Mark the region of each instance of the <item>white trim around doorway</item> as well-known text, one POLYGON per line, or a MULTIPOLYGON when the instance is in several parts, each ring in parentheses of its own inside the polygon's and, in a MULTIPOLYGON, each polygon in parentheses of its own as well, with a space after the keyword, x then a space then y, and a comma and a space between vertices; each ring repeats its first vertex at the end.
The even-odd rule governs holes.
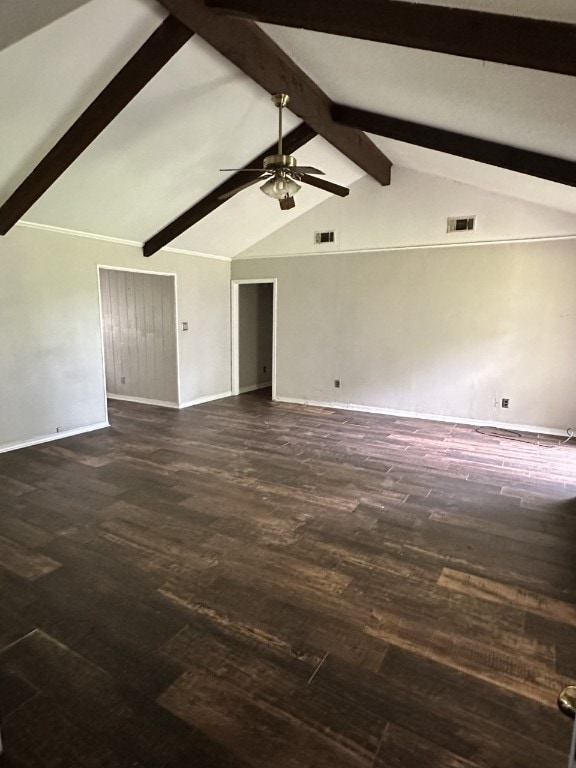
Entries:
POLYGON ((263 278, 261 279, 240 279, 231 281, 231 385, 232 395, 240 395, 239 372, 239 285, 254 284, 273 284, 273 318, 272 341, 272 400, 276 399, 277 332, 277 278, 263 278))

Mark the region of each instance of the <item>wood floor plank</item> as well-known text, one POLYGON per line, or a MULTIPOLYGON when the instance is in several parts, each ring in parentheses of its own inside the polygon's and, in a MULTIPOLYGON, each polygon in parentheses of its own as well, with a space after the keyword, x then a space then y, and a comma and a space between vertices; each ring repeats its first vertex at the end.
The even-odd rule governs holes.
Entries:
POLYGON ((158 699, 170 710, 214 738, 218 736, 232 752, 250 760, 253 765, 262 767, 272 765, 290 768, 309 763, 316 766, 371 766, 385 724, 379 717, 370 716, 346 704, 328 693, 320 694, 311 691, 307 681, 314 670, 307 661, 286 657, 283 664, 275 663, 274 657, 254 654, 253 648, 231 638, 215 635, 208 636, 188 628, 164 648, 166 652, 175 655, 189 670, 158 699), (286 738, 290 741, 291 749, 286 751, 286 738))
POLYGON ((3 514, 0 518, 0 535, 26 548, 34 549, 46 544, 54 537, 42 528, 28 522, 19 516, 3 514))
POLYGON ((478 768, 478 764, 463 758, 417 735, 395 725, 391 724, 387 729, 374 763, 374 768, 421 768, 425 766, 429 768, 478 768))
POLYGON ((497 687, 476 677, 409 651, 392 646, 377 672, 386 680, 386 684, 396 687, 408 695, 416 691, 424 709, 431 707, 442 714, 457 711, 479 722, 485 721, 488 730, 493 722, 508 732, 531 739, 536 733, 538 741, 554 750, 561 750, 566 746, 569 735, 565 721, 558 718, 554 707, 541 704, 502 687, 497 687))
POLYGON ((56 765, 65 768, 100 768, 104 765, 108 768, 123 768, 125 758, 115 755, 104 740, 98 738, 80 725, 76 724, 50 697, 40 694, 15 711, 3 724, 3 738, 9 745, 8 766, 13 765, 29 768, 40 768, 50 765, 56 765))
MULTIPOLYGON (((8 755, 33 765, 50 766, 56 765, 69 768, 80 765, 89 768, 105 765, 113 768, 137 765, 147 768, 160 765, 183 767, 208 747, 204 736, 200 735, 200 752, 196 750, 196 733, 161 707, 130 689, 118 684, 111 676, 52 638, 37 631, 0 653, 0 665, 39 690, 40 694, 8 716, 3 730, 8 744, 8 755)), ((220 760, 213 765, 220 766, 237 764, 220 760)))
MULTIPOLYGON (((539 768, 543 765, 556 766, 563 758, 562 749, 568 750, 569 732, 556 750, 541 743, 537 731, 530 736, 517 733, 495 719, 485 719, 477 715, 458 699, 451 704, 442 703, 432 692, 427 696, 420 690, 418 677, 410 677, 401 682, 357 668, 335 657, 329 657, 314 680, 314 686, 336 692, 366 711, 377 713, 391 723, 416 736, 416 745, 421 738, 446 751, 483 768, 539 768)), ((406 747, 406 755, 408 768, 420 768, 421 764, 408 762, 411 747, 406 747)), ((441 677, 435 683, 442 688, 441 677)))
POLYGON ((39 692, 36 688, 17 675, 5 670, 0 669, 0 689, 1 693, 0 702, 0 721, 4 722, 13 712, 21 707, 33 698, 39 692))
POLYGON ((393 645, 416 652, 423 656, 472 675, 544 704, 553 705, 559 692, 566 683, 565 678, 556 672, 553 658, 542 658, 541 646, 537 644, 533 653, 528 655, 524 649, 519 653, 510 648, 504 648, 441 628, 431 627, 424 622, 401 618, 392 612, 378 609, 374 611, 374 624, 366 628, 367 632, 380 639, 393 645))
POLYGON ((492 580, 445 567, 438 581, 439 586, 456 591, 461 594, 478 597, 484 600, 514 606, 550 619, 576 627, 576 605, 554 599, 492 580))
POLYGON ((14 541, 8 539, 0 535, 0 566, 21 577, 30 580, 38 579, 60 567, 60 563, 42 554, 14 541))

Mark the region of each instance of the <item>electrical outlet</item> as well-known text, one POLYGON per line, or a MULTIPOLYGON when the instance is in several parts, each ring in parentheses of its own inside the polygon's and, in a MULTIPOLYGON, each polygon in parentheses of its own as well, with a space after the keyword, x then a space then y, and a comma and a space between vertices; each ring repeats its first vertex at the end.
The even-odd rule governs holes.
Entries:
POLYGON ((341 383, 340 379, 335 379, 334 382, 334 387, 336 388, 340 388, 341 384, 341 383))
POLYGON ((500 406, 500 402, 498 398, 496 397, 494 400, 494 407, 497 408, 500 406))
POLYGON ((267 367, 268 366, 264 365, 262 371, 264 373, 268 372, 267 371, 267 367))
POLYGON ((509 408, 509 402, 510 402, 509 398, 502 398, 501 403, 502 408, 509 408))
POLYGON ((185 322, 181 322, 181 330, 184 331, 188 331, 189 327, 189 326, 188 322, 184 321, 185 322))

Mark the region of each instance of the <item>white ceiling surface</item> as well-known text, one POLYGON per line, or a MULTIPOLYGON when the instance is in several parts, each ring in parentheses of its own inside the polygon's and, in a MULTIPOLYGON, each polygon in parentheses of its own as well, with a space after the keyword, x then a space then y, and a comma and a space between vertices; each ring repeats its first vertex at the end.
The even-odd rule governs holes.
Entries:
MULTIPOLYGON (((576 122, 576 78, 430 52, 269 25, 261 26, 338 103, 571 160, 576 160, 574 129, 576 122)), ((394 163, 427 173, 444 176, 496 192, 576 213, 576 189, 378 137, 376 142, 394 163)), ((495 10, 496 1, 459 1, 458 6, 480 6, 495 10)), ((513 7, 535 11, 536 5, 518 0, 513 7)), ((576 21, 576 4, 571 1, 565 15, 576 21)))
MULTIPOLYGON (((138 242, 146 240, 213 189, 225 178, 218 168, 241 166, 275 141, 277 114, 266 93, 196 36, 161 71, 24 217, 26 221, 138 242)), ((276 42, 337 102, 576 160, 573 131, 576 115, 576 79, 568 77, 333 36, 263 25, 276 42)), ((164 18, 165 13, 154 0, 93 0, 0 52, 0 103, 13 105, 0 122, 0 142, 3 152, 0 180, 0 201, 7 197, 164 18)), ((254 186, 236 196, 171 243, 173 248, 233 257, 330 196, 308 186, 298 194, 294 211, 284 212, 254 186)), ((484 189, 576 213, 575 189, 376 137, 375 141, 397 165, 475 185, 484 189)), ((320 166, 331 180, 349 186, 364 173, 321 139, 316 139, 297 153, 298 161, 320 166)), ((542 16, 541 3, 531 0, 435 0, 439 4, 542 16)), ((545 17, 576 22, 576 4, 571 0, 547 0, 545 17)), ((59 11, 82 0, 58 0, 59 11)), ((286 131, 299 121, 287 113, 286 131)), ((39 0, 19 0, 33 9, 39 0)))
POLYGON ((576 5, 573 0, 405 0, 409 2, 423 3, 430 5, 445 6, 449 7, 520 16, 572 23, 576 23, 576 5))
POLYGON ((0 0, 0 50, 14 43, 57 19, 88 1, 87 0, 40 0, 0 0))
MULTIPOLYGON (((266 93, 197 37, 193 37, 26 214, 25 221, 138 242, 145 241, 227 178, 219 168, 242 166, 277 140, 277 111, 266 93)), ((99 0, 92 2, 0 53, 0 101, 18 106, 7 114, 0 127, 1 145, 5 148, 0 193, 5 199, 37 162, 159 24, 164 14, 153 0, 99 0)), ((255 187, 240 194, 169 245, 180 249, 231 257, 288 221, 326 199, 327 193, 306 186, 298 196, 295 211, 285 212, 255 187), (241 226, 230 227, 230 221, 242 222, 241 226)), ((364 173, 318 138, 296 154, 299 162, 327 167, 333 180, 348 186, 364 173)), ((285 117, 286 131, 296 126, 300 121, 288 112, 285 117)))
POLYGON ((401 167, 456 181, 486 191, 576 214, 576 188, 568 187, 545 180, 435 151, 380 137, 371 135, 372 139, 393 162, 395 167, 401 167))

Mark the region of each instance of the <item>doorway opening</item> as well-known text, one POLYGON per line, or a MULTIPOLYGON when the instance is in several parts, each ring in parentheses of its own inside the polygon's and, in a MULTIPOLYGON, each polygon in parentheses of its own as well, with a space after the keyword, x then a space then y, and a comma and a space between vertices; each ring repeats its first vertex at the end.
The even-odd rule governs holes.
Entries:
POLYGON ((172 274, 147 272, 99 266, 99 281, 104 370, 106 385, 106 394, 109 399, 123 400, 179 408, 178 342, 176 303, 176 276, 172 274))
POLYGON ((277 281, 275 277, 270 279, 232 280, 232 394, 237 395, 252 391, 269 389, 273 400, 276 396, 276 327, 277 281))

